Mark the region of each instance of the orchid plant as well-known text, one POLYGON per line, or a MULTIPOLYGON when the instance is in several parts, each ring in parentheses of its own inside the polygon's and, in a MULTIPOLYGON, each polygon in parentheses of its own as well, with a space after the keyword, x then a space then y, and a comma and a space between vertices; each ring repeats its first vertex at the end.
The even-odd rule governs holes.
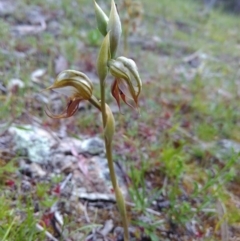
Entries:
POLYGON ((57 76, 53 85, 47 88, 47 89, 56 91, 67 96, 68 98, 68 103, 66 108, 63 113, 56 115, 52 114, 48 109, 46 111, 47 115, 53 118, 66 118, 72 116, 77 112, 79 103, 82 101, 87 100, 101 112, 104 132, 106 155, 112 183, 116 198, 117 205, 120 213, 124 229, 124 241, 129 241, 128 222, 124 198, 118 184, 114 169, 114 165, 112 153, 112 143, 115 130, 115 121, 111 110, 105 101, 105 81, 109 71, 114 79, 111 89, 112 96, 115 98, 120 110, 120 104, 121 100, 128 105, 134 108, 138 108, 138 100, 142 87, 142 83, 135 62, 131 59, 124 57, 116 57, 122 31, 121 23, 114 0, 112 0, 109 18, 104 12, 98 4, 94 1, 94 6, 98 29, 104 38, 99 51, 97 62, 97 72, 99 77, 101 94, 100 100, 98 100, 93 93, 93 85, 90 79, 84 73, 74 70, 66 70, 62 72, 57 76))

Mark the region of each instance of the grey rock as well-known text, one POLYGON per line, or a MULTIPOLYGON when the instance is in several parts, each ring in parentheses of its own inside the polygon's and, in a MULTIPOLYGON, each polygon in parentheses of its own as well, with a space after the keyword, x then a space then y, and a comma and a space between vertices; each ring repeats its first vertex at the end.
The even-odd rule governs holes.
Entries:
POLYGON ((77 162, 77 157, 70 155, 65 155, 62 153, 52 153, 51 156, 51 158, 49 162, 52 167, 57 169, 61 169, 63 168, 67 165, 72 165, 72 164, 77 162))
POLYGON ((218 159, 224 162, 225 162, 234 155, 240 152, 240 143, 237 142, 232 140, 224 139, 215 143, 215 145, 213 145, 213 151, 218 159))
MULTIPOLYGON (((82 140, 70 137, 59 138, 59 134, 30 125, 20 126, 13 125, 9 130, 9 134, 13 137, 15 149, 15 151, 19 150, 23 157, 19 159, 20 172, 27 178, 32 178, 36 177, 45 180, 52 177, 52 175, 65 174, 65 175, 72 174, 71 182, 72 194, 77 197, 89 199, 95 197, 97 200, 102 198, 102 194, 115 200, 112 191, 112 185, 108 167, 108 163, 105 154, 104 141, 98 137, 95 137, 82 140), (87 197, 81 197, 84 193, 87 197)), ((116 165, 114 165, 119 185, 124 197, 128 197, 128 192, 121 169, 116 165)))
POLYGON ((32 188, 32 187, 31 183, 27 180, 23 180, 21 183, 21 190, 24 192, 30 192, 32 188))
POLYGON ((83 141, 82 144, 82 149, 83 153, 85 152, 90 154, 93 155, 97 155, 104 152, 104 144, 103 140, 97 137, 93 137, 95 138, 91 138, 83 141))
POLYGON ((72 173, 73 169, 73 167, 72 163, 68 162, 70 163, 67 162, 61 169, 61 172, 65 174, 67 174, 72 173))
POLYGON ((62 153, 69 154, 73 152, 73 150, 76 150, 77 153, 81 153, 83 151, 82 148, 82 141, 78 139, 69 137, 67 137, 60 141, 62 142, 59 143, 58 150, 62 153))
POLYGON ((224 140, 220 140, 218 144, 225 149, 225 151, 229 152, 234 151, 232 152, 239 153, 240 151, 240 143, 230 140, 226 139, 222 139, 224 140))
MULTIPOLYGON (((113 196, 114 198, 114 195, 111 190, 112 190, 112 185, 109 171, 108 166, 107 159, 98 156, 94 156, 89 159, 87 159, 86 163, 87 175, 87 179, 86 176, 81 172, 76 172, 76 179, 78 184, 74 185, 75 186, 74 191, 75 195, 80 195, 79 197, 82 198, 84 197, 80 196, 85 194, 86 192, 80 191, 79 191, 77 187, 79 183, 81 189, 83 184, 85 189, 87 189, 87 194, 88 192, 86 199, 90 198, 90 194, 95 194, 96 199, 103 199, 103 197, 100 198, 101 195, 107 195, 108 198, 113 196), (88 185, 90 181, 91 185, 88 185)), ((116 164, 114 166, 119 185, 124 197, 128 197, 128 191, 123 177, 121 171, 116 164)))
POLYGON ((57 142, 50 133, 43 129, 33 126, 28 125, 24 126, 13 126, 9 128, 9 132, 14 136, 15 148, 15 149, 20 151, 20 153, 24 150, 25 150, 28 157, 32 162, 35 162, 43 164, 46 163, 49 159, 50 151, 53 146, 56 145, 57 142))
POLYGON ((31 163, 30 166, 30 170, 32 173, 32 177, 43 177, 47 175, 47 172, 43 170, 41 166, 39 164, 35 163, 31 163))
POLYGON ((15 4, 14 4, 10 1, 1 1, 0 4, 0 16, 2 17, 13 14, 15 10, 16 7, 15 4))
POLYGON ((98 155, 104 153, 104 143, 100 138, 96 137, 90 138, 82 141, 75 138, 67 137, 63 139, 59 139, 56 133, 50 132, 41 128, 34 126, 29 125, 19 126, 13 125, 9 130, 10 134, 14 135, 15 149, 16 151, 20 151, 20 155, 27 155, 30 161, 35 162, 42 164, 46 164, 48 161, 52 163, 52 166, 63 166, 64 163, 69 162, 77 162, 77 157, 74 157, 81 153, 86 153, 92 155, 98 155))

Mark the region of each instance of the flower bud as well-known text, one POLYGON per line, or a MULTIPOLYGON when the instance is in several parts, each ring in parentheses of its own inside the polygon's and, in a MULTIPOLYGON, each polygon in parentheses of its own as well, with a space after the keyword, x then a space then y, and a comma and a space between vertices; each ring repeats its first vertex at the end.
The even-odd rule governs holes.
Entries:
POLYGON ((114 58, 117 51, 118 46, 120 41, 121 33, 122 32, 121 23, 116 7, 114 0, 112 0, 111 4, 111 8, 108 25, 108 30, 110 33, 110 49, 111 57, 114 58))
POLYGON ((96 2, 95 0, 94 2, 95 14, 98 28, 102 35, 105 36, 106 36, 107 32, 107 28, 109 19, 108 18, 107 16, 96 2))

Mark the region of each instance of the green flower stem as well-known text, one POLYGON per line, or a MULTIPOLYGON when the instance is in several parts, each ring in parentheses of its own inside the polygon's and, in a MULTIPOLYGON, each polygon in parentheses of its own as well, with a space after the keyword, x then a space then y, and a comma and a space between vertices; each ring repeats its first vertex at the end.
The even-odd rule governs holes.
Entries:
POLYGON ((97 98, 96 98, 93 94, 89 100, 89 102, 99 110, 101 111, 102 108, 100 103, 97 98))
MULTIPOLYGON (((113 162, 112 155, 112 145, 111 141, 109 144, 106 138, 105 136, 105 142, 106 154, 108 162, 109 172, 110 170, 110 175, 113 187, 115 189, 117 185, 116 175, 115 174, 113 162)), ((101 91, 101 105, 102 115, 103 127, 105 127, 106 123, 106 114, 105 97, 105 83, 103 80, 100 85, 101 91)))
POLYGON ((101 104, 102 116, 103 126, 105 129, 106 121, 106 113, 105 98, 105 81, 100 81, 100 88, 101 94, 100 92, 101 96, 101 104))
MULTIPOLYGON (((115 193, 115 195, 117 203, 120 213, 123 224, 124 230, 124 241, 129 241, 128 222, 126 210, 126 208, 123 196, 118 185, 115 173, 114 167, 114 163, 112 157, 112 142, 107 141, 107 139, 105 136, 105 141, 106 155, 108 163, 108 165, 110 173, 111 180, 115 193)), ((101 109, 102 114, 103 128, 105 128, 106 122, 106 114, 105 95, 105 81, 100 81, 101 95, 101 109)))

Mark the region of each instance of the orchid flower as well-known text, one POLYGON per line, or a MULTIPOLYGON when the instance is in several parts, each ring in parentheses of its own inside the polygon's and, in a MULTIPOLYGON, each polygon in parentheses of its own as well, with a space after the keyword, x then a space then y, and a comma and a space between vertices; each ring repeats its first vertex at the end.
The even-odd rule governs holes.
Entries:
POLYGON ((138 107, 138 98, 140 94, 142 87, 142 83, 135 62, 131 59, 130 59, 123 57, 118 57, 116 60, 112 59, 108 62, 110 72, 115 78, 115 79, 112 85, 111 90, 112 95, 115 99, 116 100, 119 107, 120 109, 120 99, 129 106, 133 108, 138 107))
POLYGON ((68 97, 68 103, 66 109, 60 114, 56 115, 52 114, 48 109, 46 113, 49 117, 58 119, 61 118, 67 118, 72 116, 77 112, 80 101, 87 100, 89 101, 99 109, 100 109, 100 105, 98 101, 92 94, 93 90, 93 86, 91 81, 86 75, 81 72, 73 70, 65 70, 59 74, 55 80, 55 81, 52 86, 48 87, 47 90, 53 90, 68 97))

